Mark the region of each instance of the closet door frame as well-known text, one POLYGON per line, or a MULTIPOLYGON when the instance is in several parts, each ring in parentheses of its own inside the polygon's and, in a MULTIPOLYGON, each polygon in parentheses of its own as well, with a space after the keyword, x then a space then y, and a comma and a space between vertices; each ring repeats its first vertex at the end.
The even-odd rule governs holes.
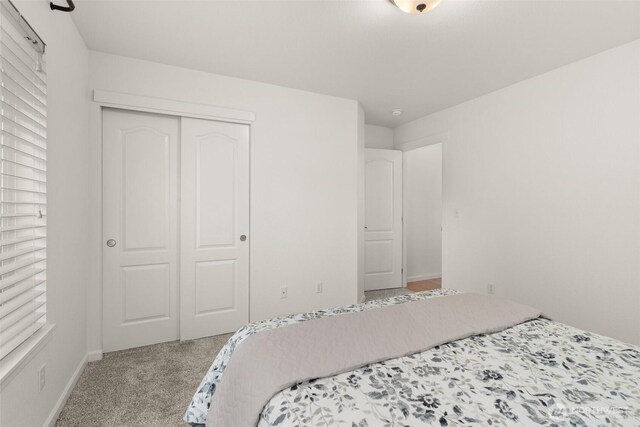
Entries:
MULTIPOLYGON (((163 98, 158 98, 141 95, 120 93, 111 91, 93 90, 92 98, 93 104, 90 115, 91 127, 91 139, 99 142, 99 147, 92 156, 98 156, 99 164, 103 165, 102 152, 102 143, 103 109, 107 108, 161 114, 178 117, 194 118, 224 122, 246 124, 250 126, 256 121, 256 113, 252 111, 229 108, 209 104, 193 103, 163 98)), ((103 185, 102 167, 93 172, 94 181, 99 183, 90 194, 90 201, 92 216, 97 219, 91 224, 92 232, 100 238, 93 240, 90 255, 92 261, 90 281, 97 284, 91 286, 87 294, 89 312, 88 327, 88 361, 101 360, 103 352, 103 292, 104 288, 102 263, 104 246, 102 230, 103 218, 103 185)))

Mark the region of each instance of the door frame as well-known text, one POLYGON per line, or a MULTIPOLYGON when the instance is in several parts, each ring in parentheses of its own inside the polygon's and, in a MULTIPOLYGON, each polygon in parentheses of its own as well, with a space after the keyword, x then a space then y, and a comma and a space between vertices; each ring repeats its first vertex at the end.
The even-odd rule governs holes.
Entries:
MULTIPOLYGON (((95 183, 89 195, 91 217, 95 219, 90 225, 92 238, 90 253, 91 262, 89 284, 95 284, 87 289, 87 311, 92 314, 87 321, 87 361, 101 360, 103 353, 103 267, 102 263, 104 246, 103 237, 103 110, 107 108, 161 114, 172 116, 197 118, 216 121, 246 124, 250 126, 250 139, 252 134, 251 126, 256 120, 256 112, 236 109, 207 104, 193 103, 176 100, 100 90, 94 89, 92 95, 92 101, 89 115, 90 125, 89 141, 93 141, 90 150, 91 164, 100 164, 100 168, 92 169, 90 179, 95 183)), ((251 293, 251 281, 249 273, 249 298, 251 293)), ((249 228, 251 228, 251 216, 249 212, 249 228)), ((251 162, 249 171, 251 176, 251 162)))
POLYGON ((447 229, 446 213, 445 182, 446 173, 445 172, 447 152, 449 137, 449 132, 445 132, 408 141, 399 145, 399 150, 403 153, 402 158, 403 166, 402 170, 403 180, 403 210, 402 233, 403 242, 402 259, 402 281, 403 287, 407 287, 407 230, 405 226, 404 216, 407 210, 405 194, 407 163, 405 152, 440 143, 442 144, 442 241, 441 245, 442 257, 442 284, 443 288, 447 276, 448 256, 448 249, 446 243, 447 239, 445 237, 447 229))

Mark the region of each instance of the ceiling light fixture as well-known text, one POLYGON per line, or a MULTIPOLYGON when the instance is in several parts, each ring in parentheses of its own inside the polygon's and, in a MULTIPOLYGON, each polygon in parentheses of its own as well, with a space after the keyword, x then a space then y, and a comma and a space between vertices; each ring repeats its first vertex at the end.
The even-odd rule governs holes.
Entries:
POLYGON ((442 0, 391 0, 401 11, 411 14, 418 14, 425 13, 433 9, 440 4, 442 0))
POLYGON ((402 115, 403 111, 399 109, 395 109, 393 110, 392 110, 391 114, 396 117, 402 115))

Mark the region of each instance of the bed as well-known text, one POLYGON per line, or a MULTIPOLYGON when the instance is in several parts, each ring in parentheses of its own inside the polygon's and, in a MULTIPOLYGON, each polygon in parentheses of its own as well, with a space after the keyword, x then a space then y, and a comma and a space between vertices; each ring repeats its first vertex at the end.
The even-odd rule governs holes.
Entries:
MULTIPOLYGON (((300 381, 275 392, 261 410, 253 425, 266 426, 319 426, 342 425, 356 426, 473 425, 640 425, 640 348, 536 316, 531 319, 493 333, 475 334, 408 355, 371 363, 330 376, 300 381)), ((217 356, 199 387, 183 419, 191 425, 207 424, 209 408, 223 375, 236 351, 248 338, 288 326, 310 321, 432 299, 447 298, 459 294, 453 290, 441 289, 257 322, 244 327, 234 334, 217 356)))

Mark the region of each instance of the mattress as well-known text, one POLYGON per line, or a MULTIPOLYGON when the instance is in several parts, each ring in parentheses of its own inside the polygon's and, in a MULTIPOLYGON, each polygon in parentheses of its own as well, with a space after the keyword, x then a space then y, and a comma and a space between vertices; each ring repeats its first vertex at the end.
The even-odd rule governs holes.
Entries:
MULTIPOLYGON (((349 425, 358 426, 391 425, 464 425, 468 424, 497 425, 521 424, 544 425, 640 425, 640 349, 613 339, 582 331, 563 324, 540 318, 495 333, 470 337, 407 356, 372 364, 334 376, 302 382, 277 393, 262 410, 259 426, 349 425)), ((197 391, 185 416, 185 421, 195 425, 205 423, 209 403, 221 376, 236 347, 253 334, 294 323, 424 299, 445 297, 456 292, 445 289, 401 296, 375 301, 253 323, 239 330, 219 353, 197 391)))

